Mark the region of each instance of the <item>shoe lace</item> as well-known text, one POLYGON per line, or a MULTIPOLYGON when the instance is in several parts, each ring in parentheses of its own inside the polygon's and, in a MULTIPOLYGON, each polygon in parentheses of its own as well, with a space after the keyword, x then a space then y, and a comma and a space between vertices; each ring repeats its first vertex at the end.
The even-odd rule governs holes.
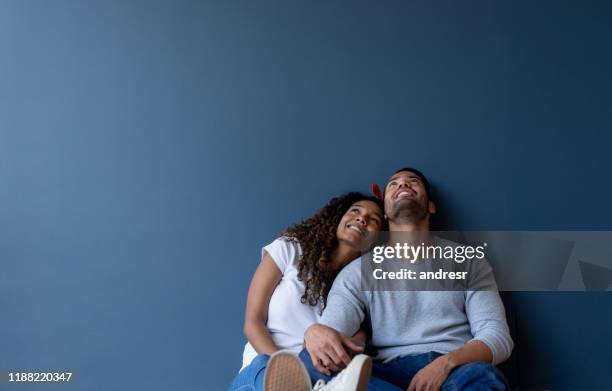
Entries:
POLYGON ((345 369, 339 373, 333 378, 326 383, 321 379, 316 382, 313 391, 342 391, 343 378, 346 372, 345 369))

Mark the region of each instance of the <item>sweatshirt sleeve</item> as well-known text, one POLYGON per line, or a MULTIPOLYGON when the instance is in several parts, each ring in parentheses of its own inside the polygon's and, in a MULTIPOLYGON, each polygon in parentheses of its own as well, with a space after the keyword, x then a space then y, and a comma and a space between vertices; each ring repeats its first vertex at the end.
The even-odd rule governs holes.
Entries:
POLYGON ((506 319, 505 310, 495 283, 492 269, 486 260, 484 260, 477 274, 479 290, 469 291, 466 292, 466 312, 474 340, 478 340, 486 344, 492 352, 493 358, 492 364, 496 365, 508 359, 513 349, 513 342, 509 332, 509 328, 506 319))
POLYGON ((343 333, 348 336, 354 335, 359 329, 365 317, 365 298, 364 294, 361 290, 361 273, 359 260, 355 260, 341 271, 336 278, 328 295, 327 301, 327 305, 320 320, 320 323, 343 333))

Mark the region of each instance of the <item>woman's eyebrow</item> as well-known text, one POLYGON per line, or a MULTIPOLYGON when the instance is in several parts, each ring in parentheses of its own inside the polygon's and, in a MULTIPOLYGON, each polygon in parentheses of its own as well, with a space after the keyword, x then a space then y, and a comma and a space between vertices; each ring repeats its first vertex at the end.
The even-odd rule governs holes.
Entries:
POLYGON ((366 212, 368 213, 367 214, 372 217, 372 216, 374 217, 378 217, 382 216, 379 212, 370 210, 366 212))
POLYGON ((354 204, 351 209, 354 207, 359 208, 361 210, 366 210, 367 213, 371 215, 376 215, 377 217, 380 215, 375 212, 368 212, 365 206, 360 204, 354 204))

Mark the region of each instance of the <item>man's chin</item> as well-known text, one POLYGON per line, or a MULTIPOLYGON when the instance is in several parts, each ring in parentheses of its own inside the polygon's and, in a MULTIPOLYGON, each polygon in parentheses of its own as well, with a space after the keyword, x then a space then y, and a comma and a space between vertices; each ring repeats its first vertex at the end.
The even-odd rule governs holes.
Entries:
POLYGON ((401 198, 395 202, 393 206, 393 210, 399 212, 403 210, 412 210, 417 209, 419 204, 418 204, 417 200, 409 198, 401 198))
POLYGON ((406 217, 422 216, 423 214, 424 209, 426 214, 425 208, 420 205, 417 200, 409 199, 399 199, 393 206, 392 212, 388 214, 391 219, 396 218, 401 216, 406 217))

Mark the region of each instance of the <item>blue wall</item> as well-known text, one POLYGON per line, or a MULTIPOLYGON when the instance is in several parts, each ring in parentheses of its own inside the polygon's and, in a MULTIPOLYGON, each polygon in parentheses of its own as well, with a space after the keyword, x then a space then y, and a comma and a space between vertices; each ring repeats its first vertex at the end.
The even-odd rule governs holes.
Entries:
MULTIPOLYGON (((261 248, 286 226, 309 215, 331 196, 350 189, 367 190, 372 180, 384 181, 394 168, 410 164, 430 175, 442 198, 441 223, 446 229, 573 230, 611 230, 612 54, 612 8, 608 2, 519 1, 515 2, 227 1, 1 1, 0 8, 0 369, 73 369, 76 389, 223 390, 239 367, 244 339, 241 332, 244 297, 261 248)), ((612 337, 611 294, 525 294, 509 297, 517 334, 518 380, 524 387, 557 389, 612 388, 608 354, 612 337)))

